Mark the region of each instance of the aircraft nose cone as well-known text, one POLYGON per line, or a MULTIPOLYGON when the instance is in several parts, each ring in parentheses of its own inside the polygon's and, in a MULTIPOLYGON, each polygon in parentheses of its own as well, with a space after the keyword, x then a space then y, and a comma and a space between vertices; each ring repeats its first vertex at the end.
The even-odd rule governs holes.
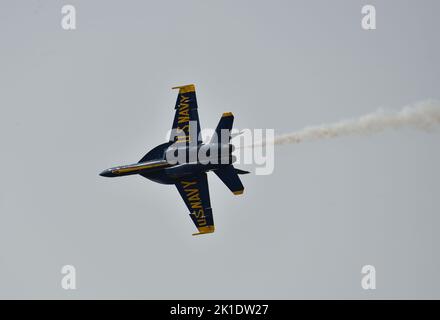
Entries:
POLYGON ((99 175, 105 177, 112 177, 112 173, 111 171, 107 169, 107 170, 102 171, 99 175))

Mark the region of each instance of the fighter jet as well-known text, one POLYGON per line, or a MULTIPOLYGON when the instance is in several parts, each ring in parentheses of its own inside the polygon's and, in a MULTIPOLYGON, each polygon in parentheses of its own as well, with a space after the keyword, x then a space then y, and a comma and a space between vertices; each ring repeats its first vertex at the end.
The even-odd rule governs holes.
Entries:
POLYGON ((212 170, 235 195, 243 194, 244 188, 238 175, 250 173, 233 167, 236 158, 231 154, 234 148, 230 142, 234 116, 230 111, 223 114, 209 143, 203 143, 200 133, 200 126, 195 89, 195 85, 191 84, 172 88, 179 90, 175 107, 175 114, 169 141, 159 145, 149 151, 138 163, 113 167, 101 172, 100 175, 106 177, 117 177, 136 174, 158 183, 175 185, 190 212, 190 217, 198 230, 194 235, 213 233, 215 229, 208 186, 207 173, 212 170))

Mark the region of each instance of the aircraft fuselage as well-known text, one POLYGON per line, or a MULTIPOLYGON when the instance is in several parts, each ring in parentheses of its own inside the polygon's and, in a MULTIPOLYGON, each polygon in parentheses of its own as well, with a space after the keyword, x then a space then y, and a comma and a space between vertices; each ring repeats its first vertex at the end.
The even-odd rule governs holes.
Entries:
POLYGON ((182 177, 195 175, 217 169, 224 165, 232 164, 237 159, 229 153, 233 150, 232 145, 226 146, 227 152, 222 153, 220 149, 215 145, 203 144, 195 148, 189 147, 181 148, 178 152, 183 152, 187 160, 183 162, 170 163, 165 158, 166 152, 173 152, 179 148, 169 148, 164 150, 163 158, 126 165, 117 166, 105 170, 100 173, 100 176, 107 177, 117 177, 138 174, 156 182, 164 184, 171 184, 182 177), (197 153, 193 162, 190 161, 190 152, 204 150, 204 155, 209 148, 209 147, 218 151, 214 161, 204 161, 199 158, 197 153))
POLYGON ((109 177, 116 177, 130 175, 143 173, 146 174, 151 172, 155 172, 170 166, 170 164, 165 160, 152 160, 154 161, 149 161, 138 163, 132 164, 113 167, 105 170, 100 173, 100 176, 109 177))

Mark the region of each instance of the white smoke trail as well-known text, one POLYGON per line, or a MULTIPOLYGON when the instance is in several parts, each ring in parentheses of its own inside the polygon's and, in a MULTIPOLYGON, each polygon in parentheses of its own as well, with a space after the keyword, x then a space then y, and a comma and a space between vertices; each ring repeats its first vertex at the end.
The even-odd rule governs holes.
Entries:
MULTIPOLYGON (((329 124, 325 124, 307 127, 299 131, 275 136, 273 143, 277 145, 288 144, 294 144, 306 141, 310 141, 353 135, 367 135, 381 132, 387 129, 397 129, 405 127, 410 127, 421 130, 430 131, 440 124, 440 101, 432 100, 427 100, 403 108, 399 111, 392 112, 381 110, 360 117, 356 119, 351 119, 329 124)), ((253 146, 264 145, 270 141, 255 142, 253 146)))

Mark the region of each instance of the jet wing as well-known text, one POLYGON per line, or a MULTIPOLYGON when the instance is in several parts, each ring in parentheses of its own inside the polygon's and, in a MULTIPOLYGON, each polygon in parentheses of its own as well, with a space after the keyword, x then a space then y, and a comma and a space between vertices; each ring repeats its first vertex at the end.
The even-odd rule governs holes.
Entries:
POLYGON ((173 89, 179 89, 179 93, 177 97, 175 108, 175 115, 172 127, 172 133, 171 131, 170 141, 176 143, 187 143, 197 141, 197 144, 201 143, 200 130, 200 126, 195 89, 195 85, 191 84, 183 86, 173 87, 173 89))
POLYGON ((190 212, 190 216, 197 228, 199 232, 192 235, 206 234, 204 233, 211 233, 215 230, 210 200, 207 177, 206 172, 193 177, 183 179, 176 183, 176 186, 186 205, 190 212))

